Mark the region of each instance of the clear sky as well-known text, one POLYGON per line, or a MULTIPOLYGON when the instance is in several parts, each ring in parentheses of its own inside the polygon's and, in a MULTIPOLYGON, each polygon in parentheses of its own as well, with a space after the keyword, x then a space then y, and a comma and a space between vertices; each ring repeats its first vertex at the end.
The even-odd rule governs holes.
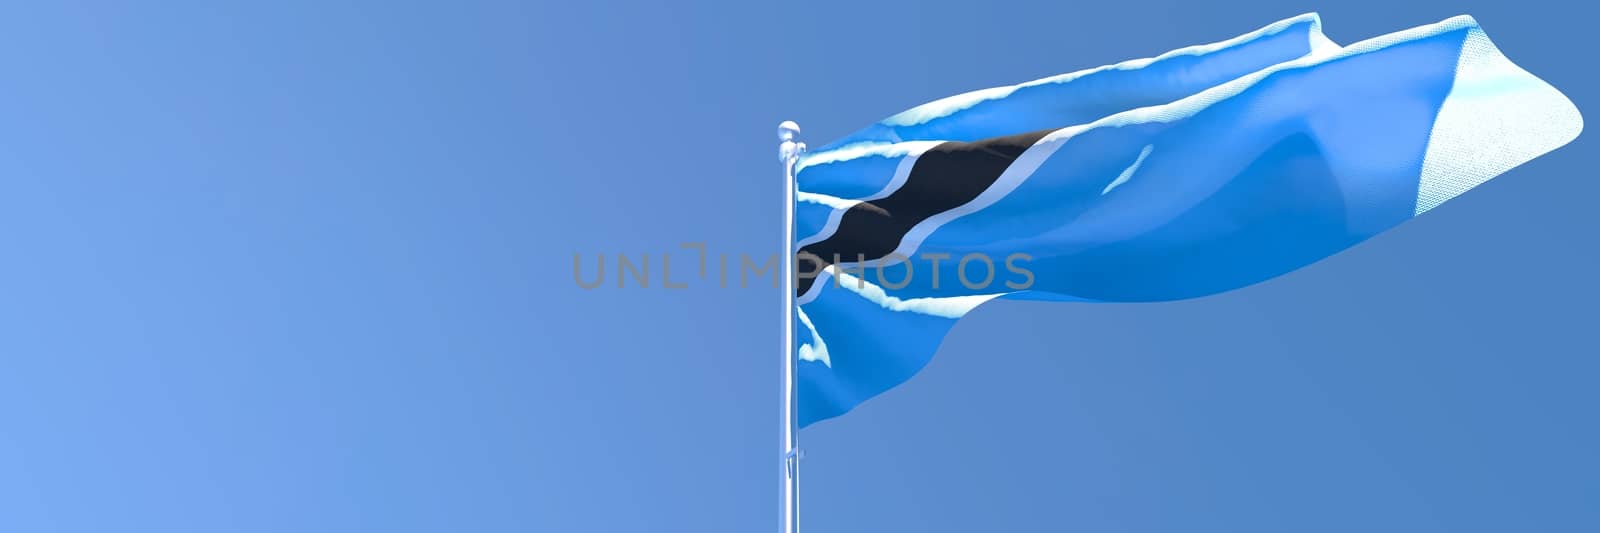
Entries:
MULTIPOLYGON (((869 2, 766 2, 277 2, 256 4, 35 2, 0 7, 0 531, 763 532, 777 529, 779 291, 692 283, 688 289, 579 289, 571 277, 573 253, 642 256, 672 252, 674 277, 693 271, 692 241, 715 253, 769 255, 779 248, 781 184, 773 134, 779 120, 798 120, 813 146, 925 100, 1223 39, 1302 12, 1321 11, 1328 36, 1342 43, 1469 13, 1505 53, 1593 114, 1600 102, 1590 43, 1596 7, 1567 1, 869 2)), ((1600 531, 1600 392, 1593 303, 1599 300, 1594 132, 1376 239, 1277 281, 1216 297, 1152 306, 999 302, 962 321, 928 369, 904 386, 804 433, 806 531, 1431 532, 1600 531)))

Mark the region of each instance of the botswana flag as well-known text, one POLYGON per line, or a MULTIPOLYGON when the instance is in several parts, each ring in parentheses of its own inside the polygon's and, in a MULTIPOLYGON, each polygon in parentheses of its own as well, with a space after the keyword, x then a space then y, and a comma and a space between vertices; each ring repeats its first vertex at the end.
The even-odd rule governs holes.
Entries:
POLYGON ((1462 16, 1340 47, 1323 36, 1315 14, 1281 21, 1235 39, 1016 85, 967 93, 911 108, 803 157, 797 164, 798 311, 795 320, 800 425, 836 416, 908 379, 926 365, 954 321, 982 303, 998 298, 1093 302, 1167 301, 1213 294, 1271 279, 1359 243, 1577 137, 1583 124, 1575 106, 1557 90, 1510 62, 1470 17, 1462 16))

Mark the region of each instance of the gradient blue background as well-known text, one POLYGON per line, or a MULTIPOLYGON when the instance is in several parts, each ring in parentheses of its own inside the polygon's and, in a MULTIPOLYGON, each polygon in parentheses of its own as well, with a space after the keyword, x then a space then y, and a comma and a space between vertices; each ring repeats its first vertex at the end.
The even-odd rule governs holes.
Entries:
MULTIPOLYGON (((777 528, 778 290, 576 288, 572 254, 674 254, 677 277, 694 258, 677 244, 703 240, 713 253, 773 253, 781 213, 774 124, 794 118, 814 146, 923 100, 1223 39, 1304 11, 1321 10, 1330 36, 1341 44, 1469 12, 1512 59, 1562 90, 1593 118, 1600 107, 1592 45, 1596 7, 1564 1, 937 2, 901 2, 410 3, 11 3, 0 9, 0 531, 473 531, 768 531, 777 528)), ((920 377, 846 416, 804 432, 806 531, 1431 532, 1600 531, 1600 350, 1596 349, 1598 163, 1592 133, 1394 231, 1301 272, 1223 296, 1157 306, 999 303, 966 318, 920 377)))

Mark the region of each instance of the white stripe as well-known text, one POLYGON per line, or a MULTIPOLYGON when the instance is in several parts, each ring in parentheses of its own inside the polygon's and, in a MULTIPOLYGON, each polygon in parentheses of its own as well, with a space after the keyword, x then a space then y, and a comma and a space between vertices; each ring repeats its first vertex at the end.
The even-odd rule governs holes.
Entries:
POLYGON ((848 161, 869 157, 884 157, 889 158, 921 153, 932 146, 943 141, 906 141, 895 143, 865 142, 852 144, 828 150, 804 154, 798 162, 795 170, 797 174, 809 167, 848 161))
POLYGON ((1134 162, 1119 174, 1119 176, 1105 187, 1101 194, 1105 195, 1115 188, 1128 181, 1153 149, 1153 145, 1146 145, 1141 151, 1134 162))
POLYGON ((802 203, 813 203, 827 206, 836 209, 847 209, 860 202, 853 200, 849 200, 829 195, 799 191, 797 194, 796 201, 802 203))
MULTIPOLYGON (((838 270, 835 266, 830 265, 824 269, 824 274, 837 276, 839 287, 848 290, 865 299, 891 311, 916 313, 926 315, 947 318, 960 318, 978 306, 992 299, 1010 293, 1006 292, 990 294, 943 297, 928 297, 903 299, 888 295, 881 287, 849 273, 838 270)), ((804 305, 814 300, 820 292, 820 287, 826 284, 824 278, 819 277, 804 299, 797 300, 797 305, 804 305)))
POLYGON ((831 360, 826 344, 805 312, 797 306, 795 309, 800 322, 807 328, 814 343, 803 344, 798 348, 797 353, 799 360, 806 361, 820 362, 831 369, 831 360))

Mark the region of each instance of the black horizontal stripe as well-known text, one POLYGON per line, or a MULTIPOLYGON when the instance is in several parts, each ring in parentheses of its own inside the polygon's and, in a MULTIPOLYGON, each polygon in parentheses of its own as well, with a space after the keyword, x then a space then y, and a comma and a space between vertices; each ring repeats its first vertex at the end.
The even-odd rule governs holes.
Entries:
MULTIPOLYGON (((944 142, 930 149, 916 159, 904 185, 884 198, 855 205, 845 211, 834 234, 823 240, 803 247, 798 252, 797 272, 819 272, 826 266, 837 262, 851 262, 880 259, 894 251, 911 228, 932 216, 968 203, 987 190, 1018 157, 1037 141, 1054 130, 1042 130, 1033 132, 972 142, 944 142)), ((802 277, 796 284, 797 295, 804 295, 816 280, 802 277)))

